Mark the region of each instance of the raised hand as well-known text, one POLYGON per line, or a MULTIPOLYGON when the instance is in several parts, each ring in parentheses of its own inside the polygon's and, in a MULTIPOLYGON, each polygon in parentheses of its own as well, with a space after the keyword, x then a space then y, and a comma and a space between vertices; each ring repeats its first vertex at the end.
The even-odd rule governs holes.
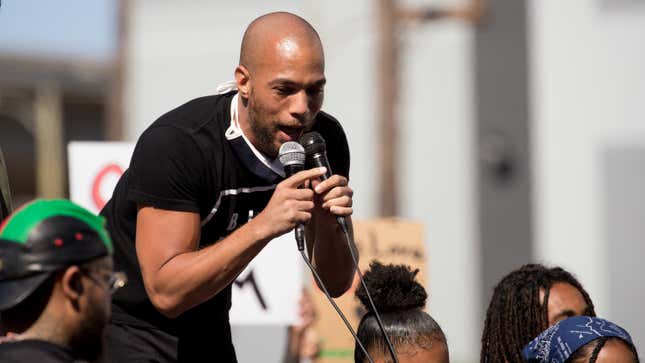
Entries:
POLYGON ((311 218, 311 214, 312 210, 315 206, 314 201, 314 191, 307 188, 298 189, 307 181, 313 179, 317 179, 326 172, 326 168, 314 168, 299 172, 279 183, 266 207, 254 220, 263 238, 273 238, 288 232, 294 228, 299 224, 307 224, 311 218))
POLYGON ((316 206, 336 216, 350 216, 353 212, 353 192, 352 188, 348 186, 348 179, 340 175, 333 175, 325 181, 313 180, 312 185, 316 194, 314 199, 316 206))

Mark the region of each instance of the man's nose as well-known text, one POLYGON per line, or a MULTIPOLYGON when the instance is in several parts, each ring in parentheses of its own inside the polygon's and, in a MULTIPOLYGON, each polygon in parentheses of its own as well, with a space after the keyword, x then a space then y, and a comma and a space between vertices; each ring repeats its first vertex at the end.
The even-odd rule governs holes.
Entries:
POLYGON ((307 113, 309 109, 309 100, 307 94, 304 90, 300 90, 300 91, 293 95, 290 106, 290 113, 295 117, 301 120, 303 115, 307 113))

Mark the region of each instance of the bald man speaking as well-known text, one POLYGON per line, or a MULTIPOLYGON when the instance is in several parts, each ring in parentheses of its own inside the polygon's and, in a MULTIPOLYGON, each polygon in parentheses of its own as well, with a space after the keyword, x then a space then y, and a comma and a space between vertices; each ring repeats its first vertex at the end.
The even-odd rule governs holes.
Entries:
POLYGON ((128 272, 129 283, 113 297, 113 316, 108 329, 108 355, 111 362, 237 362, 232 344, 228 314, 231 304, 231 283, 252 259, 274 238, 293 230, 299 224, 305 224, 309 255, 331 294, 339 297, 350 287, 354 271, 350 251, 335 217, 344 216, 351 224, 353 190, 348 186, 349 150, 344 131, 336 119, 321 111, 325 84, 323 48, 317 32, 303 19, 290 13, 272 13, 257 18, 247 28, 242 41, 239 64, 234 71, 235 81, 218 88, 216 95, 197 98, 162 115, 139 138, 128 169, 119 181, 112 198, 101 212, 107 219, 114 242, 115 269, 128 272), (327 142, 330 166, 336 174, 324 181, 319 180, 326 170, 320 168, 305 170, 285 179, 283 168, 277 158, 279 148, 284 142, 298 140, 303 133, 310 130, 319 132, 327 142), (298 188, 309 183, 313 188, 298 188))

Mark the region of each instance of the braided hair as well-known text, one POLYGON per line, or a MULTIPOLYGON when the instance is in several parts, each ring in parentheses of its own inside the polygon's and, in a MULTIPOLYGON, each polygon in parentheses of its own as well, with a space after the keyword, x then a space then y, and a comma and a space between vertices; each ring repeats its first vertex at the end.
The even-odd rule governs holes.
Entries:
MULTIPOLYGON (((425 290, 415 279, 418 269, 412 271, 408 265, 385 265, 374 260, 370 265, 370 270, 365 273, 364 280, 371 294, 375 306, 380 315, 384 328, 394 347, 395 351, 399 352, 406 347, 416 346, 429 350, 437 343, 447 344, 445 336, 440 327, 432 317, 423 311, 426 304, 427 294, 425 290)), ((376 354, 388 357, 385 362, 389 362, 389 352, 384 338, 379 328, 364 288, 360 286, 356 291, 356 295, 367 311, 360 321, 357 333, 359 339, 370 354, 376 354)), ((367 360, 363 351, 356 346, 354 357, 355 363, 362 363, 367 360)))
POLYGON ((559 267, 548 268, 540 264, 527 264, 505 276, 495 288, 487 311, 482 338, 482 348, 480 356, 480 363, 503 362, 522 362, 521 350, 523 346, 529 342, 548 327, 548 313, 547 309, 550 289, 554 283, 562 282, 574 286, 582 295, 588 307, 584 315, 595 316, 594 306, 588 294, 577 280, 570 273, 559 267), (544 292, 544 299, 540 302, 540 291, 544 292))
POLYGON ((607 341, 614 340, 621 342, 627 346, 633 354, 634 359, 633 363, 639 363, 638 353, 634 345, 617 337, 602 337, 588 343, 581 347, 572 354, 567 361, 571 363, 595 363, 600 352, 607 342, 607 341))

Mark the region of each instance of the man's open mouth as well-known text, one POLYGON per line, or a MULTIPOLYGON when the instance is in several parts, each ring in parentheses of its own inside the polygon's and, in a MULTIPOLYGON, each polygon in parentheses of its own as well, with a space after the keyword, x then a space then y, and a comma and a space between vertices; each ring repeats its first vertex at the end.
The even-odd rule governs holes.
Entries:
POLYGON ((280 126, 279 129, 284 135, 288 137, 288 141, 297 141, 303 133, 304 127, 298 127, 280 126))

